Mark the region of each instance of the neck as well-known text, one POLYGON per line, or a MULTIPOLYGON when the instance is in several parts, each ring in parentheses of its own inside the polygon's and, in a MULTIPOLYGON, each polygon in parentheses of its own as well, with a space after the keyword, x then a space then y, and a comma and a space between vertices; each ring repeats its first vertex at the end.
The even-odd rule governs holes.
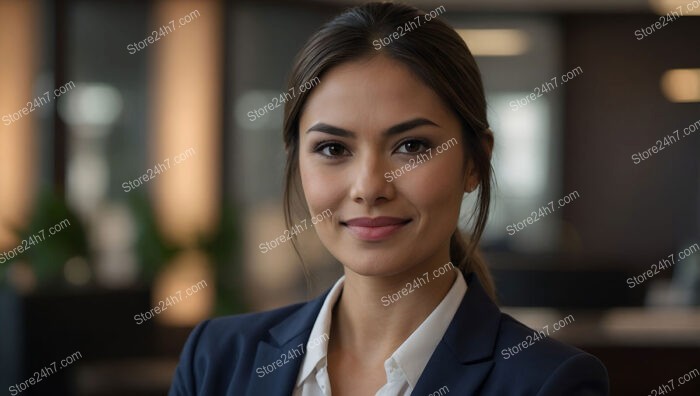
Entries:
POLYGON ((342 294, 334 308, 331 329, 331 347, 339 351, 353 354, 356 358, 367 362, 382 363, 411 335, 439 304, 451 288, 459 270, 451 266, 445 266, 446 260, 436 264, 420 266, 413 270, 389 277, 362 276, 347 269, 342 294))

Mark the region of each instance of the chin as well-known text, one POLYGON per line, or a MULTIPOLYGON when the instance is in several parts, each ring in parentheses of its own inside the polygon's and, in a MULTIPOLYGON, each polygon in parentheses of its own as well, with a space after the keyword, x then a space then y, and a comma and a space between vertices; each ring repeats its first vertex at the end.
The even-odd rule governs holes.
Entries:
POLYGON ((410 257, 389 252, 377 252, 365 251, 360 253, 356 252, 350 252, 346 255, 336 256, 343 265, 349 270, 363 276, 372 276, 379 277, 396 275, 407 270, 407 264, 411 259, 410 257))

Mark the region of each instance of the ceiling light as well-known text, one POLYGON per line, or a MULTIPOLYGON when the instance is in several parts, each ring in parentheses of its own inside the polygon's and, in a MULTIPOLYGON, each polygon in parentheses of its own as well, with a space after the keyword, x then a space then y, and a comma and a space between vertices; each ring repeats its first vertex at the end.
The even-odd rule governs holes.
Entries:
POLYGON ((529 36, 521 30, 515 29, 458 29, 457 32, 467 44, 470 50, 474 56, 514 56, 521 55, 529 50, 530 44, 529 36))
POLYGON ((663 94, 669 101, 679 103, 700 102, 700 69, 673 69, 665 72, 661 79, 661 86, 663 94))
POLYGON ((659 15, 668 15, 669 17, 686 16, 696 16, 700 15, 700 0, 649 0, 649 4, 652 10, 659 15))

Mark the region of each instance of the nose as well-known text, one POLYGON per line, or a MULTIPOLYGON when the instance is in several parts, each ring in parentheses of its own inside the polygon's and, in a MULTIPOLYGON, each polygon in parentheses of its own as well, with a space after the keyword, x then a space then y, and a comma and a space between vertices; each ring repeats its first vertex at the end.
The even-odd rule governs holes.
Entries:
POLYGON ((357 161, 357 167, 354 173, 355 178, 352 183, 350 194, 353 201, 359 204, 370 206, 376 205, 384 201, 388 201, 393 199, 395 195, 395 186, 385 178, 385 172, 389 171, 390 164, 378 154, 367 154, 357 161))

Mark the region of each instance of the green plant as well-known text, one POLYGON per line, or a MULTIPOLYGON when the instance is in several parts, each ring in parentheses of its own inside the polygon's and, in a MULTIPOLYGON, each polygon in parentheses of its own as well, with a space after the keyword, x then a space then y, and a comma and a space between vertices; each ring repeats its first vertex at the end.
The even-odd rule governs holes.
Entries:
POLYGON ((88 257, 88 245, 85 229, 74 212, 70 210, 63 197, 45 189, 39 194, 28 225, 24 227, 13 227, 20 241, 18 246, 22 247, 23 252, 7 262, 3 270, 6 274, 2 277, 7 279, 6 270, 13 261, 23 260, 28 261, 34 272, 37 282, 37 286, 56 285, 63 285, 63 266, 70 258, 78 256, 88 257))

